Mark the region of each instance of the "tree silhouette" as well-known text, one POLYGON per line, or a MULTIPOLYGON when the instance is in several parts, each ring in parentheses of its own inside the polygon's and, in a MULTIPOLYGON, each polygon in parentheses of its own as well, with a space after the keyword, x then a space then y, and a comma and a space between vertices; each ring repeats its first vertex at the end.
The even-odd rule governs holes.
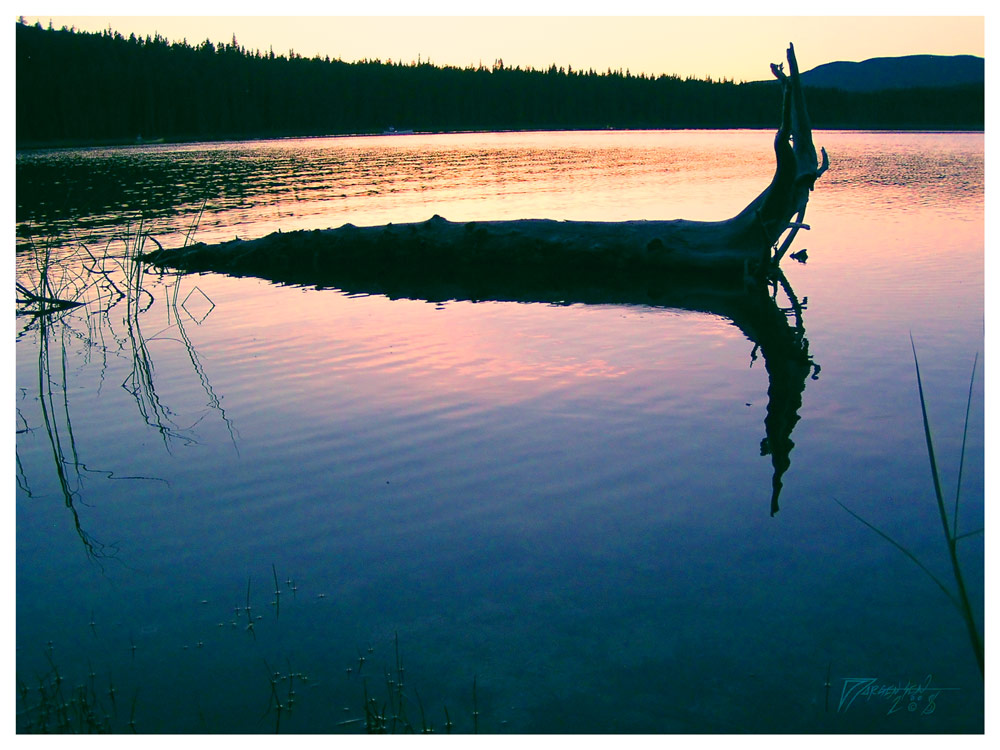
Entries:
MULTIPOLYGON (((628 70, 584 71, 552 65, 545 70, 508 66, 499 58, 491 66, 439 67, 427 62, 353 61, 245 49, 234 36, 229 43, 170 41, 160 35, 126 38, 110 29, 97 33, 29 26, 21 18, 16 25, 16 138, 18 146, 135 141, 159 137, 175 141, 381 132, 389 126, 425 131, 641 128, 773 128, 782 93, 776 82, 740 83, 681 77, 633 75, 628 70)), ((815 127, 983 129, 985 89, 982 85, 859 94, 825 89, 809 90, 815 127)))

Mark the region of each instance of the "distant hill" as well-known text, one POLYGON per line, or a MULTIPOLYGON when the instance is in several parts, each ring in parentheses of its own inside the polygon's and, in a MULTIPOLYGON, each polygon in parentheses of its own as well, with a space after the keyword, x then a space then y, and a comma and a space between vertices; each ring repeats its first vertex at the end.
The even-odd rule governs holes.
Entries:
POLYGON ((802 85, 819 88, 834 88, 852 92, 865 92, 922 87, 944 87, 984 83, 984 58, 968 55, 947 56, 929 55, 910 55, 912 56, 874 58, 860 62, 833 62, 818 66, 801 74, 802 85))

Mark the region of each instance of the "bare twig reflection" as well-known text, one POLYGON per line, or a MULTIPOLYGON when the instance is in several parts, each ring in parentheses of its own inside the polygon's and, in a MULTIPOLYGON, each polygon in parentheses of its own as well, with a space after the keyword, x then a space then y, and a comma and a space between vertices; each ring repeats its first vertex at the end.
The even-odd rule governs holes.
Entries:
MULTIPOLYGON (((196 350, 184 327, 183 317, 178 310, 177 303, 181 281, 183 274, 178 274, 173 285, 172 292, 167 298, 168 312, 172 311, 174 321, 189 358, 201 385, 209 400, 208 405, 219 413, 228 430, 235 449, 239 452, 236 437, 237 433, 234 426, 222 406, 221 401, 215 393, 201 363, 196 350)), ((196 320, 189 312, 188 315, 196 324, 200 325, 202 321, 196 320)), ((215 304, 209 299, 213 309, 215 304)))
MULTIPOLYGON (((77 451, 70 415, 66 384, 65 355, 65 342, 60 334, 61 368, 62 377, 59 400, 62 411, 62 421, 56 417, 56 395, 51 374, 50 321, 45 317, 39 317, 38 398, 44 428, 52 454, 57 481, 65 504, 71 513, 75 530, 80 538, 89 557, 100 564, 100 559, 115 556, 117 549, 113 546, 107 546, 97 540, 83 528, 76 506, 82 482, 81 472, 84 468, 77 451), (67 456, 67 445, 71 454, 67 456)), ((23 486, 27 488, 26 479, 23 486)))
MULTIPOLYGON (((132 396, 145 423, 158 431, 168 452, 176 439, 188 445, 197 441, 193 433, 177 426, 175 414, 163 403, 155 388, 154 363, 142 324, 155 302, 141 257, 145 240, 151 238, 140 220, 137 231, 128 230, 97 255, 82 243, 74 250, 55 251, 49 243, 31 244, 31 256, 18 258, 18 315, 27 322, 17 334, 19 340, 32 331, 37 339, 37 385, 40 420, 53 461, 54 478, 89 558, 99 561, 116 555, 118 550, 97 540, 84 528, 78 509, 82 502, 84 473, 119 479, 165 481, 153 477, 123 476, 85 466, 74 430, 69 399, 71 372, 68 366, 68 352, 82 353, 85 364, 96 354, 104 360, 100 362, 101 383, 108 366, 108 356, 126 356, 131 368, 121 387, 132 396), (120 323, 112 320, 112 310, 123 311, 120 323), (119 241, 125 249, 120 256, 111 251, 119 241)), ((235 445, 236 430, 212 387, 177 309, 176 301, 180 283, 179 275, 166 298, 168 314, 177 330, 200 383, 208 398, 208 406, 220 414, 235 445)), ((33 498, 32 485, 20 451, 16 452, 18 488, 27 496, 33 498)), ((33 431, 26 417, 18 411, 18 434, 28 435, 33 431)), ((165 337, 163 330, 151 338, 165 337)))

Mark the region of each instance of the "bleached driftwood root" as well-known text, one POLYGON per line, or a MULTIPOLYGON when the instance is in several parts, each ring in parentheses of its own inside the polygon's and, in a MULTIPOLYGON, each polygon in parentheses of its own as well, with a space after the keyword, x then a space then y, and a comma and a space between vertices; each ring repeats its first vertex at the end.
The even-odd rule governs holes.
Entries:
POLYGON ((251 275, 294 283, 315 283, 316 277, 334 278, 340 272, 402 273, 415 269, 443 277, 512 274, 518 276, 555 273, 600 279, 609 274, 710 274, 721 277, 763 280, 774 271, 798 230, 808 228, 803 221, 810 190, 829 164, 825 151, 819 166, 792 45, 787 50, 789 74, 779 65, 771 66, 783 89, 782 120, 774 140, 776 168, 769 186, 742 211, 730 219, 712 222, 683 220, 661 221, 598 222, 527 220, 454 223, 437 216, 421 223, 360 227, 348 224, 336 229, 276 233, 259 239, 155 251, 146 257, 153 264, 195 271, 218 271, 239 275, 251 275))

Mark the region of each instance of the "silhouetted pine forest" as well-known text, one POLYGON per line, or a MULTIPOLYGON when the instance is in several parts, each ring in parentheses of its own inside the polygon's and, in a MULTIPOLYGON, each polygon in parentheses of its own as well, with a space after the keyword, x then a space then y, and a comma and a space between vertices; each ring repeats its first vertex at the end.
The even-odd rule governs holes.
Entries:
MULTIPOLYGON (((488 67, 439 67, 426 62, 354 61, 246 50, 235 38, 229 44, 170 42, 162 37, 126 38, 111 29, 97 34, 16 23, 16 138, 18 147, 135 141, 138 136, 176 141, 381 132, 391 126, 422 131, 691 128, 776 128, 780 115, 780 92, 775 81, 743 83, 633 74, 623 70, 584 71, 552 66, 546 70, 506 67, 500 59, 488 67)), ((806 96, 815 128, 982 130, 984 119, 983 85, 854 94, 832 89, 809 89, 806 96)))

